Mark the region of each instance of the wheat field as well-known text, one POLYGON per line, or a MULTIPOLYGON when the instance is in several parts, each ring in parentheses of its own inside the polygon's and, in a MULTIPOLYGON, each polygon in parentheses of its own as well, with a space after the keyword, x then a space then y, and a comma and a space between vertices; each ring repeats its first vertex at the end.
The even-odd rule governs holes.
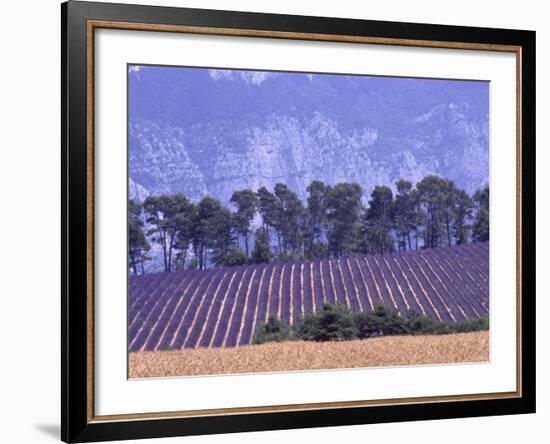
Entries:
POLYGON ((476 362, 489 361, 489 331, 480 332, 433 336, 399 336, 375 338, 342 342, 305 342, 301 341, 252 345, 230 348, 208 348, 186 349, 177 351, 137 352, 129 353, 129 378, 212 375, 223 374, 290 371, 412 365, 476 362))

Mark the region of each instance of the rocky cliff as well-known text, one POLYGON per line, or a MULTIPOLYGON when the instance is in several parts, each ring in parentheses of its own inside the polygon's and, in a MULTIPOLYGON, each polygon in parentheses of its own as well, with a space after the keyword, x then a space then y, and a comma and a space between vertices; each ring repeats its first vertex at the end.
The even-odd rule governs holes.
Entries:
POLYGON ((352 180, 362 185, 366 196, 376 184, 390 185, 401 177, 414 181, 432 173, 448 177, 470 192, 487 183, 489 170, 489 83, 479 82, 353 76, 213 70, 196 68, 132 67, 129 73, 129 151, 130 195, 141 200, 145 195, 179 191, 196 201, 208 193, 227 203, 234 189, 271 187, 278 182, 286 183, 304 198, 309 182, 318 178, 330 184, 352 180))

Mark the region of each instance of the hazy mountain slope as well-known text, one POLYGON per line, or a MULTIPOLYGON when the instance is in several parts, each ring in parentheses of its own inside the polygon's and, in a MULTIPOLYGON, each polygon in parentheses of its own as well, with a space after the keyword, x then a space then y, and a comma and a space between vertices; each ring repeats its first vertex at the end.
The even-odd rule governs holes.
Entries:
POLYGON ((470 192, 488 181, 488 116, 489 84, 481 82, 444 81, 356 76, 340 76, 147 67, 140 67, 129 72, 129 141, 131 196, 142 197, 144 193, 181 192, 196 200, 209 193, 227 202, 234 190, 249 187, 254 189, 283 182, 304 196, 307 185, 315 178, 332 184, 341 181, 357 181, 368 194, 375 184, 390 184, 402 176, 415 181, 430 172, 451 178, 470 192))

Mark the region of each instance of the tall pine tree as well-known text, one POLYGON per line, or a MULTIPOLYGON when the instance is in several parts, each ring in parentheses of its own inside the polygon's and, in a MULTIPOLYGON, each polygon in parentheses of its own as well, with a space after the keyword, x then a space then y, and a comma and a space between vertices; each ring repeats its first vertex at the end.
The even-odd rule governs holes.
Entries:
POLYGON ((473 201, 475 202, 476 212, 472 236, 475 241, 480 242, 489 240, 489 186, 487 186, 482 189, 477 191, 476 192, 473 197, 473 201))
POLYGON ((138 203, 131 199, 130 198, 128 208, 128 264, 131 270, 134 275, 143 274, 145 273, 144 262, 149 259, 145 254, 150 250, 150 246, 147 240, 143 229, 144 224, 141 218, 142 210, 142 206, 138 203))
POLYGON ((249 243, 250 225, 256 213, 258 205, 258 198, 256 193, 249 189, 233 192, 230 202, 236 206, 237 210, 234 216, 234 224, 237 231, 244 239, 246 257, 249 255, 249 243))

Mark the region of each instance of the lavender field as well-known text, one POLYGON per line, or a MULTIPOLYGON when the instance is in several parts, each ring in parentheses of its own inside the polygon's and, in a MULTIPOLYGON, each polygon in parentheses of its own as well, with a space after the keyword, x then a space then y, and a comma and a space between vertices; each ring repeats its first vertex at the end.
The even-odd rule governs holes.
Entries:
POLYGON ((413 309, 417 313, 433 316, 434 320, 453 322, 489 315, 489 242, 473 244, 385 254, 341 257, 337 259, 287 262, 148 274, 130 277, 129 288, 128 344, 130 352, 172 350, 205 347, 233 347, 251 344, 257 327, 271 314, 293 325, 306 314, 317 312, 323 303, 344 304, 355 312, 367 312, 380 303, 397 309, 402 315, 413 309))

